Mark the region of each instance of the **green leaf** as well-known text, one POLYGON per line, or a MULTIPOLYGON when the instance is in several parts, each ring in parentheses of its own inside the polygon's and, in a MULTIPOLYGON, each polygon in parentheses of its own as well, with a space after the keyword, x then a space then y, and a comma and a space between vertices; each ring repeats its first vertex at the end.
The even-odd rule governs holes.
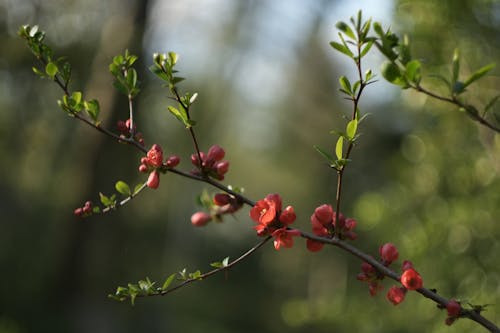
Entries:
POLYGON ((167 278, 163 284, 162 286, 162 290, 167 290, 167 289, 173 281, 175 277, 177 274, 178 273, 174 273, 167 277, 167 278))
POLYGON ((197 271, 190 273, 189 274, 189 278, 192 279, 201 279, 202 274, 200 270, 197 270, 197 271))
POLYGON ((344 22, 341 21, 336 23, 336 28, 343 32, 345 34, 349 37, 354 40, 356 40, 356 37, 354 33, 350 27, 344 22))
POLYGON ((185 124, 187 121, 187 114, 184 112, 179 111, 179 110, 172 106, 168 106, 168 111, 171 113, 179 120, 183 123, 185 124))
POLYGON ((80 104, 82 100, 82 93, 78 91, 76 91, 72 93, 71 98, 75 103, 76 104, 80 104))
POLYGON ((36 67, 32 67, 32 71, 37 75, 42 78, 43 78, 47 75, 45 73, 41 71, 37 68, 36 67))
POLYGON ((348 125, 347 123, 346 132, 347 138, 351 141, 354 139, 357 131, 358 120, 356 119, 352 119, 354 120, 349 121, 348 125))
POLYGON ((394 63, 389 61, 385 61, 382 65, 381 70, 381 72, 384 78, 388 81, 392 83, 400 86, 403 88, 408 88, 408 85, 406 81, 402 75, 400 70, 398 66, 394 63))
POLYGON ((45 68, 46 75, 47 74, 50 78, 54 79, 55 76, 58 72, 58 68, 56 64, 52 62, 48 62, 45 68))
POLYGON ((341 76, 339 79, 339 82, 342 88, 347 94, 352 96, 352 92, 351 85, 349 81, 345 76, 341 76))
POLYGON ((84 104, 86 110, 89 115, 94 121, 95 123, 98 119, 98 118, 100 111, 100 107, 98 101, 94 99, 93 99, 89 101, 85 101, 84 104))
POLYGON ((367 43, 363 48, 360 53, 360 58, 363 58, 369 51, 373 45, 373 41, 371 41, 367 43))
POLYGON ((351 58, 353 58, 353 54, 350 49, 346 46, 337 42, 332 41, 330 44, 333 48, 342 53, 346 55, 351 58))
POLYGON ((134 68, 130 68, 127 72, 127 79, 128 89, 129 91, 133 90, 134 87, 135 89, 137 82, 137 73, 135 69, 134 68))
POLYGON ((481 78, 482 77, 495 67, 495 65, 496 64, 492 63, 485 66, 484 66, 472 74, 464 83, 465 87, 466 87, 475 81, 481 78))
POLYGON ((340 160, 343 158, 343 136, 340 136, 337 141, 336 146, 335 152, 336 152, 337 159, 340 160))
POLYGON ((174 52, 169 52, 168 55, 170 63, 172 67, 177 63, 179 56, 174 52))
POLYGON ((331 155, 318 146, 317 145, 313 145, 314 149, 324 157, 329 163, 329 164, 333 163, 334 159, 331 155))
POLYGON ((142 188, 144 184, 140 184, 142 183, 138 184, 134 187, 134 191, 133 193, 134 195, 138 193, 141 188, 142 188))
POLYGON ((458 80, 460 66, 459 51, 459 50, 455 48, 452 61, 452 81, 451 81, 454 85, 458 80))
POLYGON ((500 97, 500 95, 497 95, 491 99, 485 107, 484 109, 484 113, 487 113, 493 106, 498 100, 500 97))
POLYGON ((118 192, 126 196, 130 196, 132 194, 129 185, 123 181, 118 181, 117 183, 116 181, 115 187, 118 192))
POLYGON ((121 81, 117 80, 113 82, 113 86, 121 93, 125 95, 128 95, 128 90, 127 88, 121 81))
POLYGON ((418 85, 420 83, 421 77, 420 71, 421 65, 421 63, 417 60, 412 60, 406 64, 406 69, 405 73, 407 80, 414 83, 418 85))

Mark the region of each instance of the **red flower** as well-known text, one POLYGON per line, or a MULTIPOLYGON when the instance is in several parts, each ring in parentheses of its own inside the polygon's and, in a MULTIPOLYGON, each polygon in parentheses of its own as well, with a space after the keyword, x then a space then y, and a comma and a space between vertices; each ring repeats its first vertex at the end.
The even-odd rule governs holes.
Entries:
POLYGON ((395 305, 397 305, 403 301, 404 301, 405 295, 407 291, 406 288, 398 287, 394 286, 389 289, 389 290, 386 296, 389 301, 395 305))
POLYGON ((207 158, 205 162, 208 164, 212 164, 217 161, 219 161, 223 159, 225 155, 225 152, 223 148, 222 148, 218 145, 214 145, 210 147, 207 154, 207 158))
POLYGON ((147 154, 147 160, 150 165, 154 167, 159 167, 162 165, 163 157, 163 153, 162 149, 159 145, 155 144, 153 144, 153 145, 150 149, 147 154))
POLYGON ((277 203, 271 200, 267 199, 259 200, 255 205, 250 211, 250 216, 254 221, 264 225, 268 225, 275 219, 277 211, 277 203))
POLYGON ((379 252, 381 257, 384 262, 384 264, 388 265, 397 259, 399 255, 398 251, 395 245, 391 243, 387 243, 381 246, 380 245, 379 252))
POLYGON ((160 176, 158 171, 157 170, 153 170, 150 174, 147 181, 147 185, 149 188, 156 189, 159 187, 160 180, 160 176))
POLYGON ((405 271, 411 268, 413 268, 413 266, 412 262, 408 260, 404 260, 402 266, 402 270, 405 271))
MULTIPOLYGON (((326 204, 324 204, 316 208, 313 215, 316 220, 323 225, 326 226, 332 223, 334 217, 334 213, 333 210, 331 206, 326 204)), ((313 217, 311 217, 312 221, 313 217)))
POLYGON ((412 268, 409 269, 405 270, 402 275, 400 280, 404 287, 405 287, 409 290, 415 290, 423 287, 423 281, 421 277, 417 271, 412 268))
POLYGON ((291 248, 293 245, 293 237, 296 236, 300 236, 300 231, 295 229, 286 229, 286 227, 285 227, 278 229, 273 232, 272 235, 275 239, 274 242, 274 246, 276 250, 279 250, 282 246, 286 248, 291 248))

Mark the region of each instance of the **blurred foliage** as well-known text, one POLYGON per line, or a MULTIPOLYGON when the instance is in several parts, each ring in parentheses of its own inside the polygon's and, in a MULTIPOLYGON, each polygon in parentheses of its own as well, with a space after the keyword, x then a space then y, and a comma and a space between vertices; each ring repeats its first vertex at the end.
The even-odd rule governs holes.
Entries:
MULTIPOLYGON (((217 276, 161 298, 139 299, 134 307, 112 301, 106 297, 116 286, 148 277, 161 281, 176 270, 209 270, 209 263, 227 256, 234 258, 257 242, 246 210, 226 222, 200 229, 191 228, 189 217, 196 210, 195 199, 205 186, 170 175, 163 177, 159 191, 147 191, 124 209, 108 215, 79 220, 70 213, 87 199, 98 200, 98 192, 110 193, 119 178, 133 184, 143 178, 136 170, 140 156, 130 147, 118 144, 67 117, 55 104, 61 92, 46 80, 38 80, 31 71, 34 59, 15 33, 21 24, 40 25, 57 54, 67 56, 74 69, 73 88, 100 102, 103 125, 113 129, 117 120, 128 118, 127 99, 114 92, 107 68, 113 57, 127 49, 140 56, 137 69, 141 92, 137 97, 137 123, 148 145, 161 142, 166 154, 175 153, 182 157, 181 167, 189 168, 190 140, 185 130, 168 113, 166 91, 147 69, 152 63, 152 52, 179 52, 179 69, 186 80, 180 88, 200 94, 192 112, 204 150, 216 142, 225 148, 231 167, 226 183, 244 187, 249 198, 258 199, 272 192, 280 192, 285 204, 293 204, 298 214, 297 226, 309 230, 309 216, 317 205, 335 200, 335 175, 311 146, 333 147, 335 142, 328 132, 346 125, 341 117, 351 109, 340 97, 337 77, 352 75, 352 71, 327 44, 336 39, 335 22, 349 18, 331 16, 347 5, 347 1, 284 2, 242 1, 113 1, 77 0, 24 1, 2 0, 0 4, 0 172, 0 267, 0 332, 258 332, 442 332, 451 330, 444 325, 445 314, 424 298, 410 293, 404 303, 394 308, 382 294, 371 298, 365 285, 355 280, 361 263, 334 248, 325 248, 321 253, 310 254, 299 239, 294 249, 277 252, 270 245, 225 275, 217 276)), ((371 114, 357 130, 362 133, 345 175, 344 213, 357 218, 360 231, 357 246, 375 254, 379 245, 389 240, 399 247, 402 259, 411 259, 424 278, 425 287, 436 288, 441 294, 492 305, 484 315, 499 324, 500 269, 495 256, 500 252, 498 218, 500 211, 500 138, 448 106, 381 81, 369 87, 360 111, 371 114)), ((500 5, 492 0, 405 1, 394 1, 386 19, 397 34, 407 33, 412 41, 412 52, 424 64, 423 85, 438 85, 429 73, 448 73, 454 47, 461 49, 463 75, 499 58, 500 5)), ((471 103, 483 104, 498 92, 497 68, 466 94, 471 103)), ((459 320, 451 329, 462 332, 483 331, 471 321, 459 320)), ((376 3, 361 8, 366 16, 374 16, 376 3)), ((378 73, 379 57, 366 64, 378 73)))

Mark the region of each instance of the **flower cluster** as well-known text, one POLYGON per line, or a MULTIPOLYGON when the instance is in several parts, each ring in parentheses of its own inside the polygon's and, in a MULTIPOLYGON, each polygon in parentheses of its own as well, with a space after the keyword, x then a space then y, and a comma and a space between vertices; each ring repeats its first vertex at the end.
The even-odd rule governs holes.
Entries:
POLYGON ((210 205, 206 205, 210 212, 210 213, 205 212, 201 211, 194 213, 191 217, 191 223, 195 226, 199 227, 204 226, 209 222, 213 220, 218 221, 222 221, 222 216, 226 214, 231 214, 235 212, 241 208, 243 204, 241 200, 231 195, 224 193, 218 193, 214 195, 214 196, 210 205))
MULTIPOLYGON (((407 291, 422 288, 423 284, 423 280, 417 271, 413 267, 413 265, 410 261, 404 260, 402 267, 403 272, 400 278, 400 281, 403 287, 392 286, 389 290, 386 296, 389 301, 395 305, 401 303, 404 299, 407 291)), ((383 289, 381 282, 384 278, 384 274, 377 271, 376 268, 369 264, 370 263, 363 262, 361 267, 362 272, 358 274, 357 279, 363 282, 368 282, 370 295, 374 296, 379 291, 383 289)), ((391 243, 387 243, 379 247, 380 263, 387 267, 391 265, 399 257, 399 253, 395 245, 391 243)))
POLYGON ((144 141, 143 136, 141 132, 137 132, 137 129, 135 124, 133 125, 133 129, 132 131, 131 125, 131 121, 132 120, 128 119, 126 121, 120 120, 117 123, 117 128, 120 133, 120 138, 124 139, 128 137, 132 134, 134 135, 133 137, 135 141, 139 142, 142 145, 144 145, 144 141))
POLYGON ((296 218, 296 215, 292 206, 288 206, 282 211, 282 201, 279 194, 269 194, 264 199, 257 201, 254 207, 250 211, 250 216, 257 224, 254 228, 259 236, 273 235, 274 239, 274 247, 278 250, 282 247, 289 248, 293 246, 293 236, 300 236, 300 231, 293 229, 289 229, 288 226, 294 222, 296 218))
MULTIPOLYGON (((345 218, 340 212, 338 215, 338 222, 336 213, 333 209, 331 205, 323 204, 315 209, 315 210, 311 217, 312 230, 315 235, 331 238, 336 235, 340 239, 349 239, 353 240, 357 238, 357 234, 352 230, 356 227, 357 221, 351 218, 345 218)), ((319 251, 323 248, 324 244, 320 242, 308 239, 307 242, 307 246, 308 250, 315 252, 319 251)))
POLYGON ((218 145, 214 145, 209 148, 207 153, 202 152, 201 151, 199 155, 195 153, 191 155, 191 163, 198 168, 194 170, 190 173, 197 175, 205 173, 214 178, 218 180, 223 180, 224 176, 227 172, 229 168, 229 162, 223 159, 225 155, 225 151, 218 145), (201 157, 201 163, 199 162, 201 157))
POLYGON ((153 189, 159 188, 160 179, 159 170, 161 167, 174 168, 179 164, 180 160, 179 156, 173 155, 168 157, 164 163, 163 160, 163 151, 161 147, 157 144, 153 144, 149 151, 147 153, 146 157, 141 158, 141 163, 139 167, 139 171, 143 173, 150 173, 147 182, 147 186, 153 189))
POLYGON ((92 212, 92 202, 90 201, 86 201, 83 207, 76 208, 74 211, 74 215, 79 217, 86 216, 90 215, 92 212))

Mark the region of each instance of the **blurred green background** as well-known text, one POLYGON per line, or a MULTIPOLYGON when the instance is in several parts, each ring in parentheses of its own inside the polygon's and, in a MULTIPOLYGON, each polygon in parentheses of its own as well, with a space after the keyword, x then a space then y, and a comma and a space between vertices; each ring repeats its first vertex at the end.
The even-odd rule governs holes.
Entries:
MULTIPOLYGON (((327 132, 345 127, 343 117, 352 107, 338 94, 338 75, 354 76, 353 66, 327 44, 338 37, 333 24, 363 10, 365 15, 411 37, 414 55, 424 63, 424 74, 448 74, 453 48, 461 48, 463 75, 500 58, 500 2, 491 0, 346 1, 112 0, 0 0, 0 333, 53 332, 483 332, 482 327, 463 319, 450 327, 444 326, 445 314, 424 298, 409 292, 406 301, 396 308, 385 299, 385 292, 370 298, 367 286, 355 280, 361 262, 332 247, 315 254, 305 251, 305 241, 298 239, 293 249, 276 252, 270 244, 228 273, 182 289, 163 298, 139 299, 135 307, 106 298, 118 286, 148 277, 158 281, 183 268, 209 270, 208 263, 230 256, 234 258, 258 242, 246 209, 221 224, 195 229, 188 220, 197 209, 195 198, 206 186, 170 174, 162 177, 160 189, 143 193, 123 210, 83 220, 75 218, 71 212, 89 198, 96 203, 99 191, 110 194, 117 179, 136 184, 145 178, 136 171, 140 154, 133 148, 116 143, 66 116, 55 103, 62 93, 54 83, 36 78, 30 70, 35 61, 16 33, 21 24, 40 25, 57 55, 66 55, 74 67, 73 88, 100 100, 104 126, 109 128, 128 115, 127 100, 113 91, 107 67, 113 56, 127 49, 141 57, 137 65, 142 89, 136 104, 139 130, 145 133, 146 146, 159 142, 167 152, 182 156, 181 169, 190 170, 191 141, 182 127, 166 110, 167 92, 148 70, 153 52, 176 51, 180 56, 179 68, 186 79, 181 89, 200 93, 193 113, 203 151, 216 142, 224 147, 231 164, 226 183, 244 187, 248 196, 255 200, 278 191, 286 204, 293 204, 298 214, 296 226, 309 231, 309 217, 316 206, 334 201, 335 176, 311 146, 333 147, 335 138, 327 132)), ((411 259, 424 278, 425 287, 478 304, 491 304, 484 315, 499 324, 500 268, 498 257, 500 250, 500 137, 477 125, 456 110, 409 91, 402 92, 382 80, 368 88, 360 112, 371 114, 361 127, 362 136, 346 173, 343 213, 359 220, 357 247, 377 255, 378 245, 389 241, 399 246, 400 260, 411 259)), ((467 101, 482 106, 499 91, 498 69, 467 92, 467 101)), ((382 59, 374 54, 364 66, 377 72, 382 59)), ((439 81, 426 77, 423 84, 433 88, 439 81)), ((393 284, 385 280, 385 291, 393 284)))

